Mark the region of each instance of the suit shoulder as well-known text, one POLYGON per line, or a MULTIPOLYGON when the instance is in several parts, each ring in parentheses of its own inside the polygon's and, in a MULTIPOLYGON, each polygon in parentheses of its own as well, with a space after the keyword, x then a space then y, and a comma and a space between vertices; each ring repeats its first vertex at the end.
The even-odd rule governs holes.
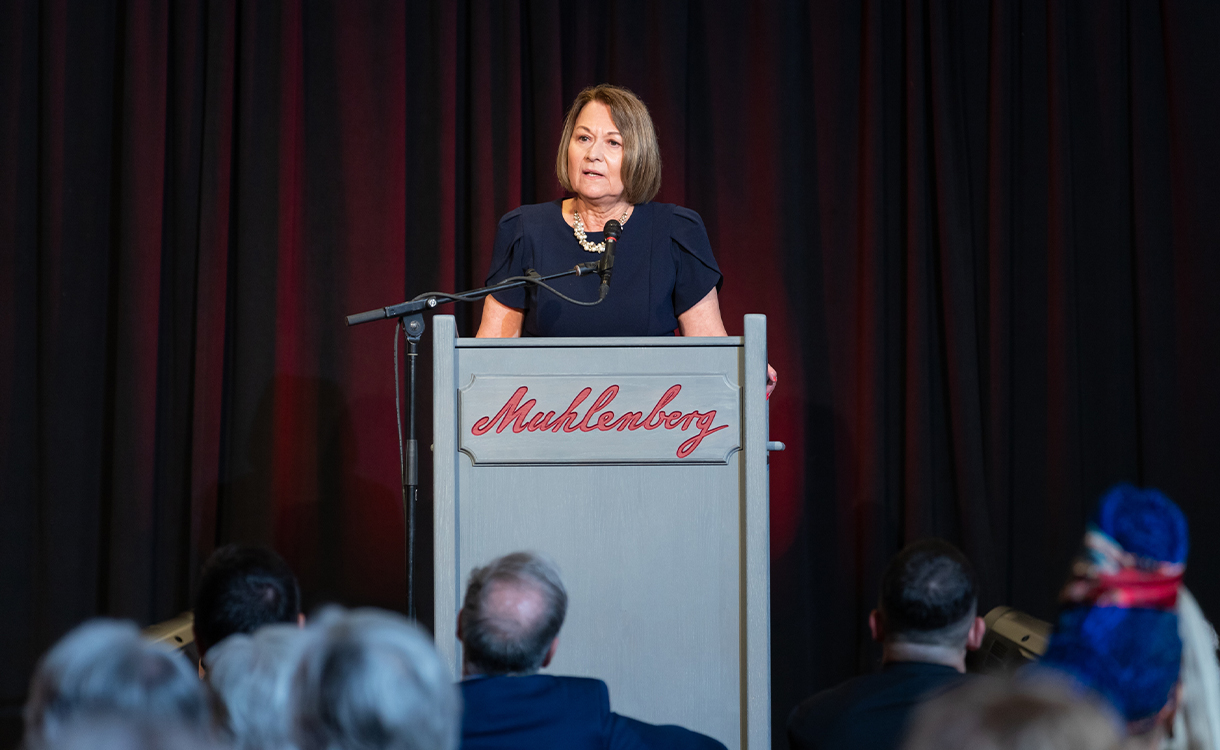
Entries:
POLYGON ((820 691, 802 700, 791 712, 788 719, 788 727, 790 732, 811 724, 818 724, 827 718, 837 717, 858 698, 862 691, 866 693, 874 675, 863 675, 848 680, 820 691))
POLYGON ((608 688, 605 682, 597 678, 579 677, 557 676, 553 678, 560 685, 570 692, 584 694, 602 696, 608 700, 608 688))

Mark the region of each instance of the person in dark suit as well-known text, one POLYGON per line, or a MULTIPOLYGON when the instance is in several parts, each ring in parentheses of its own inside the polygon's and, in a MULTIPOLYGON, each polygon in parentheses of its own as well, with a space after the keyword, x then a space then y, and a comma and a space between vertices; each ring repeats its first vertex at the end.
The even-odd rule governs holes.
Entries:
POLYGON ((879 606, 868 617, 873 639, 883 644, 883 671, 859 677, 811 696, 795 708, 788 720, 788 736, 791 750, 821 750, 827 748, 852 748, 856 750, 892 750, 900 746, 909 716, 918 702, 956 686, 965 678, 965 653, 981 646, 986 625, 977 615, 977 591, 972 565, 958 549, 943 540, 929 539, 906 546, 889 564, 883 576, 879 606))
POLYGON ((611 712, 607 686, 602 680, 537 674, 552 661, 558 645, 558 634, 567 611, 567 593, 553 563, 534 553, 517 551, 472 571, 458 621, 458 638, 462 642, 463 678, 460 684, 464 707, 461 744, 463 750, 501 749, 544 750, 548 748, 616 750, 664 748, 699 750, 724 750, 720 742, 677 726, 653 725, 611 712))

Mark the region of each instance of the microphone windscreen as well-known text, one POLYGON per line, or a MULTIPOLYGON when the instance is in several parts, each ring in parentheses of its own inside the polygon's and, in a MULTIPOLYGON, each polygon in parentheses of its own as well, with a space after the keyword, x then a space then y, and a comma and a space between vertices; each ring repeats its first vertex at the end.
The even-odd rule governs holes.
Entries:
POLYGON ((620 238, 622 229, 620 222, 617 220, 612 219, 605 224, 603 228, 604 234, 607 239, 612 239, 616 241, 620 238))

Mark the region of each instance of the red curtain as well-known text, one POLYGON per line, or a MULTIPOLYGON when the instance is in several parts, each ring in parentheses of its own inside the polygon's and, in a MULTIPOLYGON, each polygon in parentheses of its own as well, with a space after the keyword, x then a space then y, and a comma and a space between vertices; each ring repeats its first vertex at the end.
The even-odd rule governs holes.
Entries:
MULTIPOLYGON (((559 196, 552 165, 563 112, 580 87, 607 80, 631 87, 651 106, 666 161, 661 199, 700 211, 727 279, 721 299, 730 334, 748 311, 768 315, 770 359, 780 372, 770 430, 789 450, 772 456, 772 591, 775 735, 798 698, 871 666, 876 657, 863 628, 885 560, 908 540, 935 533, 962 545, 981 571, 984 607, 1007 602, 1045 618, 1091 501, 1115 480, 1159 485, 1184 506, 1199 539, 1215 526, 1220 369, 1220 232, 1213 218, 1220 194, 1219 10, 1212 2, 713 2, 566 4, 555 2, 202 2, 15 0, 0 8, 0 561, 5 618, 0 618, 1 699, 13 717, 37 655, 75 623, 98 613, 154 622, 186 609, 200 563, 219 542, 270 543, 299 571, 309 599, 402 608, 405 583, 390 324, 345 328, 343 315, 401 301, 423 291, 481 285, 498 216, 518 205, 559 196)), ((1195 554, 1187 579, 1206 608, 1220 606, 1215 562, 1195 554)), ((421 498, 421 617, 431 620, 427 475, 421 498)), ((478 308, 453 308, 468 335, 478 308)))

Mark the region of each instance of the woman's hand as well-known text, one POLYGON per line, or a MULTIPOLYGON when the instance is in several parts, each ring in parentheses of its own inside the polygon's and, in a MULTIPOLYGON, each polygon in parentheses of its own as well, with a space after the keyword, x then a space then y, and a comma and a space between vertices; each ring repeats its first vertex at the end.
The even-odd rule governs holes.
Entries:
MULTIPOLYGON (((720 314, 717 290, 713 287, 705 297, 688 310, 678 316, 679 332, 681 336, 728 336, 720 314)), ((767 375, 766 395, 768 399, 776 386, 778 378, 776 370, 768 363, 767 375)))
POLYGON ((498 302, 494 296, 489 295, 484 298, 482 317, 476 338, 513 338, 520 337, 522 332, 524 316, 523 310, 510 307, 498 302))

